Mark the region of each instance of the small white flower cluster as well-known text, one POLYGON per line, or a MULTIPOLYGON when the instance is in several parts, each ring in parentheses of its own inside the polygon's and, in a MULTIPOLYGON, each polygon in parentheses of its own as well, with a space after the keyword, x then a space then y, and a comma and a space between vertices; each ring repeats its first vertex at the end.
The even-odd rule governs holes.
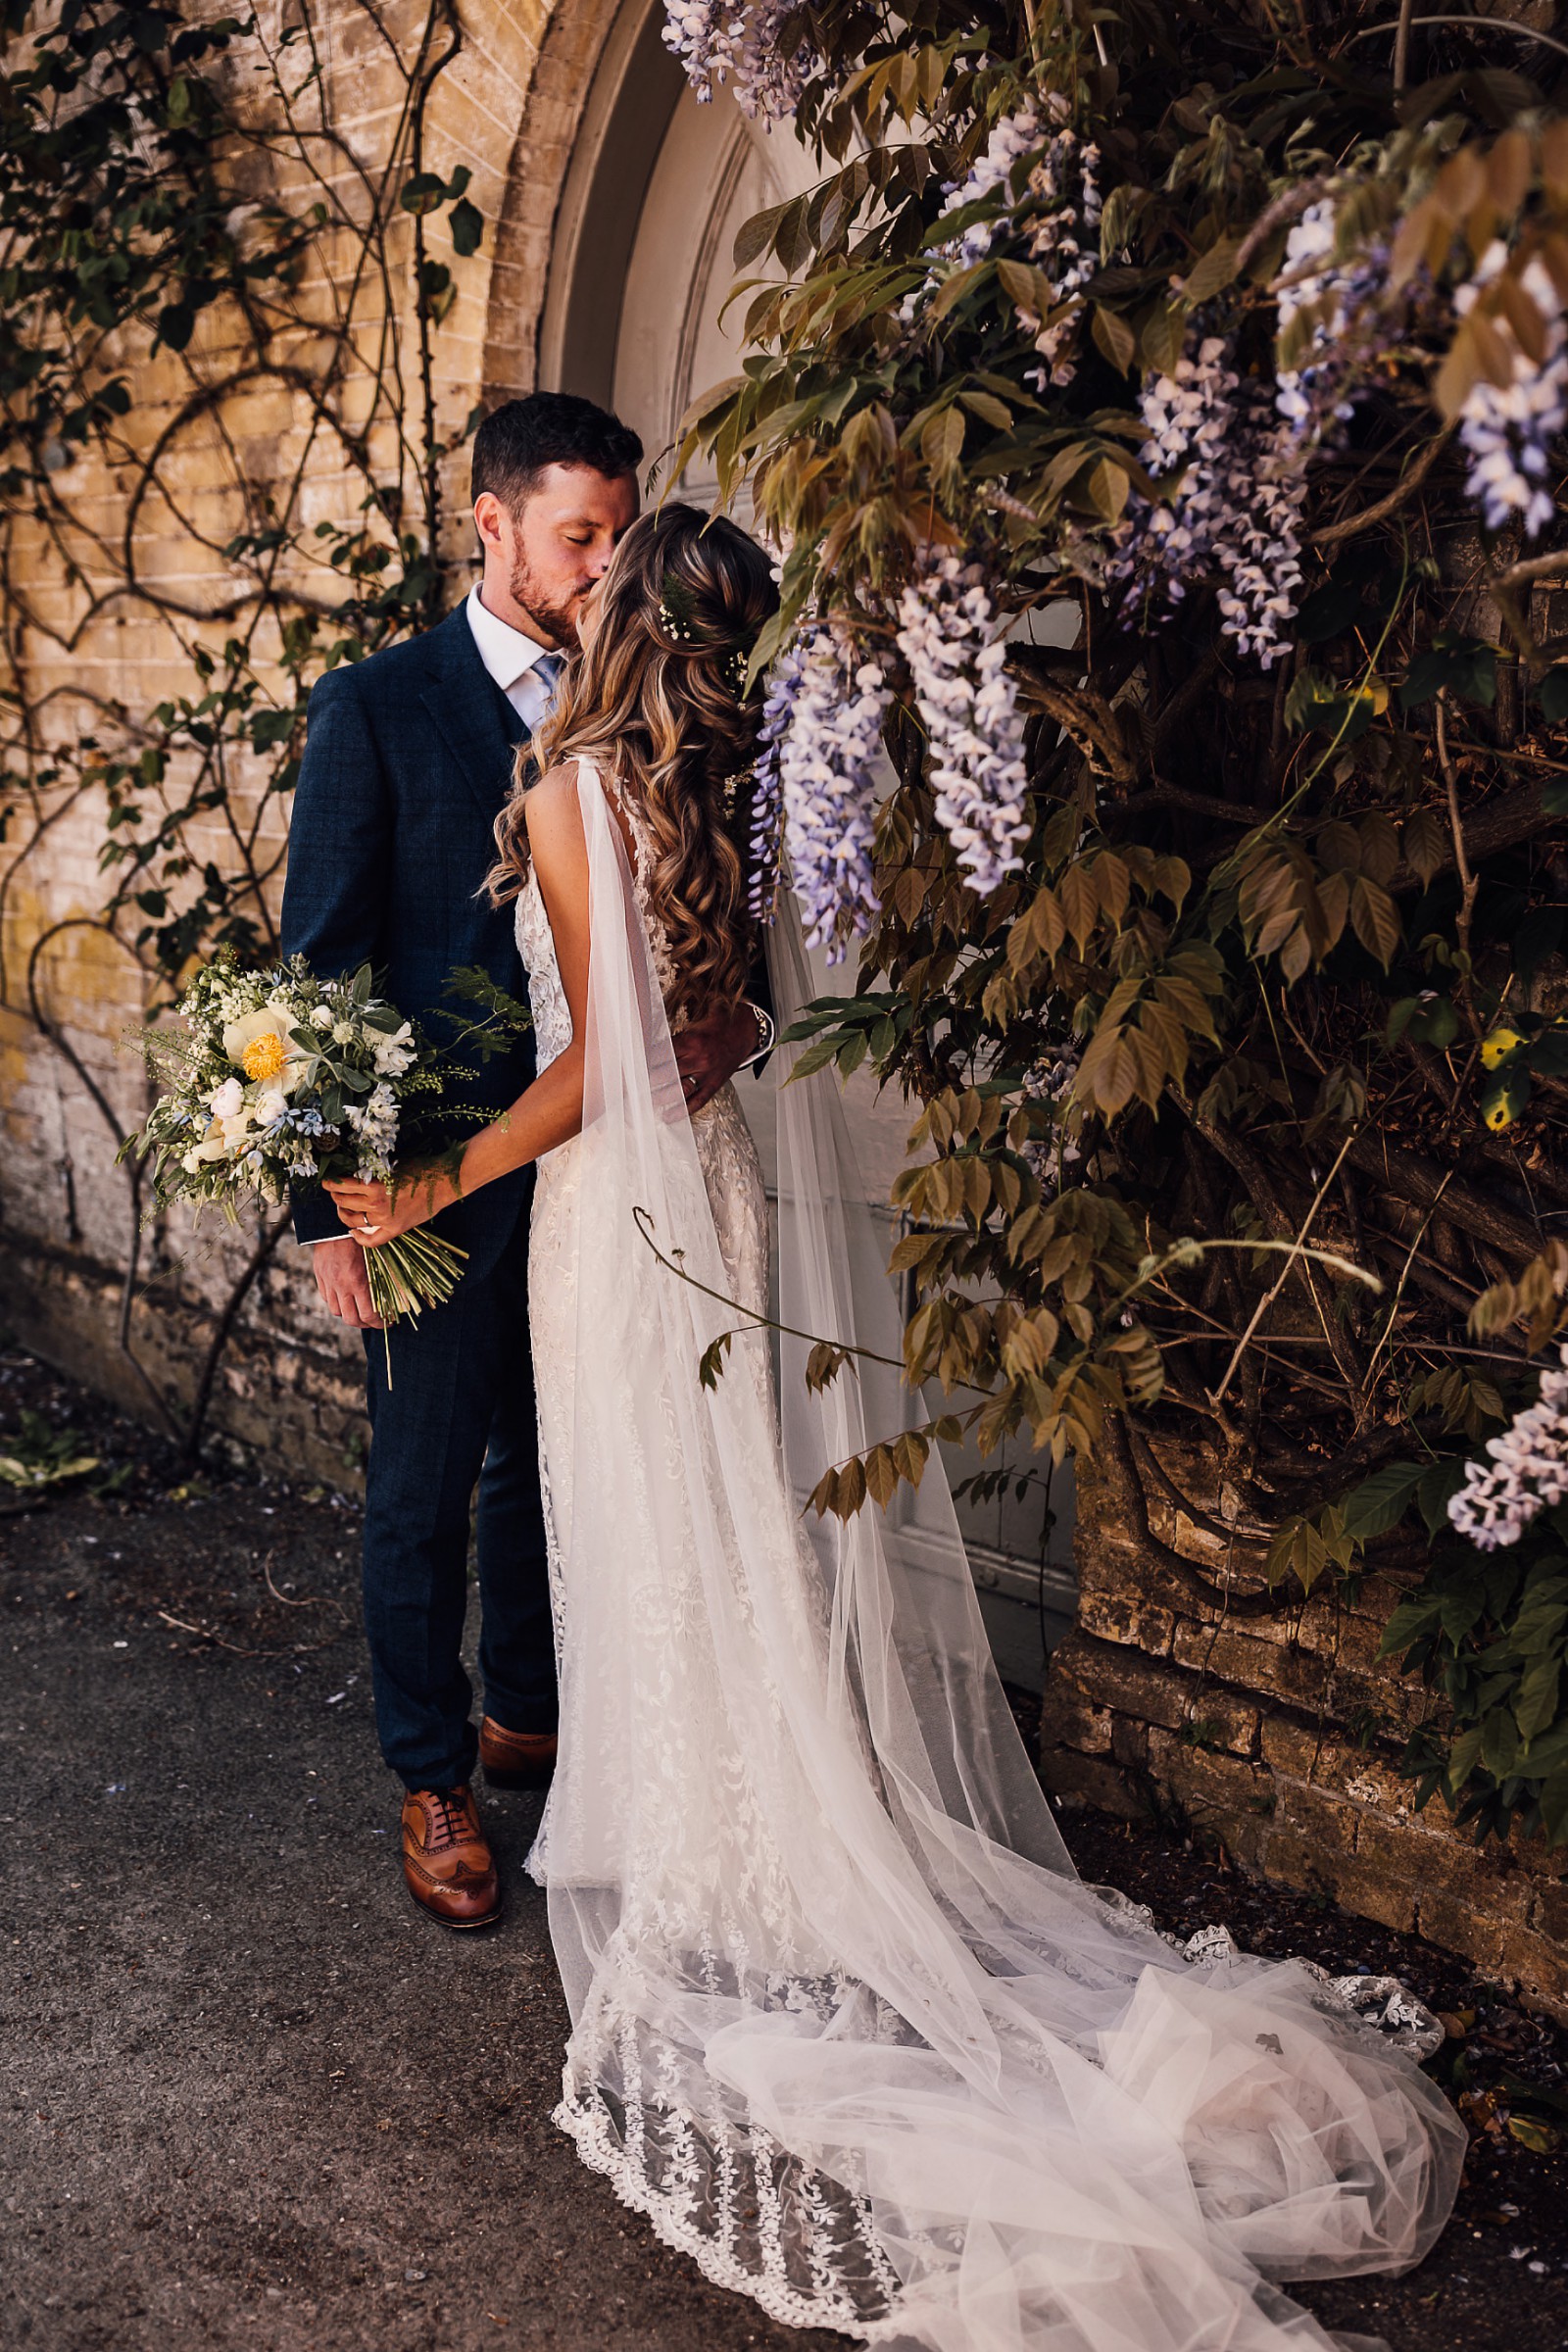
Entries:
POLYGON ((1030 833, 1023 736, 1013 682, 1004 670, 1005 651, 981 565, 963 564, 957 555, 925 549, 914 580, 900 594, 897 641, 909 669, 918 712, 927 731, 938 819, 954 843, 972 888, 986 895, 1021 866, 1020 847, 1030 833))
POLYGON ((1466 1465, 1465 1485, 1448 1500, 1448 1517, 1454 1528, 1484 1551, 1512 1545, 1541 1511, 1568 1499, 1568 1345, 1559 1349, 1560 1369, 1544 1369, 1537 1401, 1516 1416, 1505 1431, 1486 1444, 1494 1465, 1487 1469, 1475 1460, 1466 1465))
POLYGON ((787 855, 808 945, 826 947, 830 962, 842 959, 850 938, 865 931, 879 905, 872 877, 876 760, 891 694, 877 662, 859 660, 852 642, 821 621, 803 630, 772 669, 760 731, 753 828, 755 911, 768 913, 780 846, 787 855))
POLYGON ((699 102, 710 103, 715 86, 730 82, 740 112, 770 124, 793 114, 808 76, 819 69, 820 59, 804 47, 788 53, 779 38, 784 23, 798 5, 798 0, 666 0, 662 43, 677 58, 699 102))
POLYGON ((1149 435, 1140 450, 1141 464, 1157 478, 1178 477, 1170 500, 1150 502, 1134 493, 1106 564, 1106 578, 1125 585, 1124 606, 1129 609, 1150 593, 1168 604, 1179 603, 1193 579, 1218 571, 1223 631, 1266 668, 1289 648, 1285 633, 1295 613, 1302 579, 1300 516, 1306 486, 1304 459, 1291 421, 1276 416, 1267 389, 1238 376, 1226 338, 1210 335, 1180 357, 1174 372, 1146 383, 1139 404, 1149 435))
POLYGON ((383 1080, 375 1084, 362 1102, 350 1102, 345 1105, 345 1122, 357 1140, 357 1172, 362 1181, 387 1181, 391 1177, 399 1127, 399 1108, 392 1088, 383 1080))
POLYGON ((1070 385, 1077 368, 1073 354, 1082 308, 1075 300, 1099 269, 1102 203, 1098 177, 1101 154, 1095 145, 1081 143, 1069 129, 1058 133, 1029 178, 1030 192, 1051 207, 1030 226, 1028 255, 1052 285, 1051 311, 1043 318, 1020 307, 1018 321, 1031 334, 1044 365, 1025 376, 1035 391, 1070 385))
MULTIPOLYGON (((1507 318, 1494 313, 1488 321, 1509 359, 1512 377, 1505 388, 1482 377, 1469 390, 1459 411, 1459 437, 1471 460, 1465 486, 1481 501, 1486 527, 1496 531, 1515 514, 1522 517, 1525 534, 1533 539, 1551 520, 1555 511, 1550 482, 1552 448, 1568 424, 1568 342, 1561 300, 1552 278, 1538 259, 1531 259, 1519 273, 1519 287, 1542 316, 1545 351, 1539 363, 1520 344, 1507 318)), ((1459 315, 1468 315, 1485 287, 1495 279, 1508 261, 1505 246, 1494 239, 1470 278, 1454 295, 1459 315)))

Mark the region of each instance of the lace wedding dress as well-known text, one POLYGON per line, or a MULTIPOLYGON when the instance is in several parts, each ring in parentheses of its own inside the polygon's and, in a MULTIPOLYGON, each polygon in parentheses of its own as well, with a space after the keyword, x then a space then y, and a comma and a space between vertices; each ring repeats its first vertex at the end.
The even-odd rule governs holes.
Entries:
MULTIPOLYGON (((572 2020, 558 2121, 620 2197, 718 2283, 750 2293, 777 2321, 932 2352, 1252 2352, 1331 2340, 1276 2282, 1409 2267, 1431 2246, 1455 2193, 1464 2132, 1407 2052, 1337 2004, 1320 1975, 1210 1945, 1185 1958, 1125 1899, 1078 1881, 1023 1751, 996 1678, 940 1468, 920 1489, 922 1543, 906 1557, 876 1509, 812 1526, 800 1507, 822 1468, 907 1425, 895 1302, 849 1175, 830 1077, 780 1087, 779 1320, 866 1349, 816 1393, 805 1381, 805 1339, 783 1344, 783 1450, 764 1330, 770 1240, 760 1163, 732 1089, 687 1119, 662 1003, 674 973, 643 881, 651 860, 640 811, 624 804, 635 862, 591 765, 578 778, 591 873, 591 950, 583 1133, 539 1163, 529 1283, 561 1670, 561 1758, 534 1853, 572 2020)), ((571 1037, 544 903, 531 876, 516 908, 542 1067, 571 1037)), ((780 1009, 799 998, 798 950, 781 940, 780 1009)))

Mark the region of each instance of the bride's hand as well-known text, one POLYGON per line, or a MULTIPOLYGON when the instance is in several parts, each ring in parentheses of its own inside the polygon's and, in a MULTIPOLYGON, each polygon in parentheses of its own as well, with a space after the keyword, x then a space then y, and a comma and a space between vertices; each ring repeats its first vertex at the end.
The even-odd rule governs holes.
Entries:
POLYGON ((382 1183, 352 1180, 324 1184, 350 1236, 366 1248, 379 1246, 424 1223, 461 1197, 453 1178, 440 1169, 415 1166, 400 1172, 395 1190, 382 1183))

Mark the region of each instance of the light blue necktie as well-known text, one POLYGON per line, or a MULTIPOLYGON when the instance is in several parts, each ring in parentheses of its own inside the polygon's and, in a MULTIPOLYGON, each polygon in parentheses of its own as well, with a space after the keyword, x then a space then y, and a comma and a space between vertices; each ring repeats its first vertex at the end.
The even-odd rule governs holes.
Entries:
POLYGON ((558 652, 544 652, 532 665, 534 676, 540 680, 545 689, 549 704, 553 706, 560 677, 565 665, 566 656, 558 652))

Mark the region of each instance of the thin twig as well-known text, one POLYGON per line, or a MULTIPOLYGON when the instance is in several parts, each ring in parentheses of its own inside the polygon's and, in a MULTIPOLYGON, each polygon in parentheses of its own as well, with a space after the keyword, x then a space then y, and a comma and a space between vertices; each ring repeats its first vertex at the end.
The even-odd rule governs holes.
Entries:
POLYGON ((1260 1321, 1281 1292, 1298 1258, 1304 1253, 1315 1256, 1322 1252, 1304 1252, 1305 1238, 1317 1211, 1348 1152, 1356 1131, 1352 1129, 1346 1139, 1331 1168, 1318 1189, 1277 1280, 1260 1298, 1235 1349, 1217 1388, 1209 1392, 1211 1402, 1219 1404, 1260 1321))
POLYGON ((1363 1390, 1363 1408, 1370 1402, 1372 1379, 1381 1353, 1392 1338, 1406 1284, 1413 1264, 1452 1174, 1451 1169, 1445 1174, 1433 1201, 1426 1211, 1401 1269, 1382 1334, 1374 1348, 1366 1372, 1363 1390))
POLYGON ((161 1608, 155 1612, 161 1620, 177 1630, 181 1630, 235 1655, 251 1658, 279 1658, 312 1653, 330 1645, 342 1637, 343 1627, 320 1642, 290 1644, 283 1648, 256 1648, 235 1644, 213 1631, 180 1619, 161 1608))
POLYGON ((1446 720, 1448 689, 1445 686, 1439 690, 1436 705, 1436 743, 1440 767, 1445 782, 1457 868, 1461 884, 1461 904, 1456 919, 1456 936, 1468 966, 1469 961, 1471 922, 1478 885, 1467 859, 1458 801, 1456 772, 1448 751, 1446 720))

